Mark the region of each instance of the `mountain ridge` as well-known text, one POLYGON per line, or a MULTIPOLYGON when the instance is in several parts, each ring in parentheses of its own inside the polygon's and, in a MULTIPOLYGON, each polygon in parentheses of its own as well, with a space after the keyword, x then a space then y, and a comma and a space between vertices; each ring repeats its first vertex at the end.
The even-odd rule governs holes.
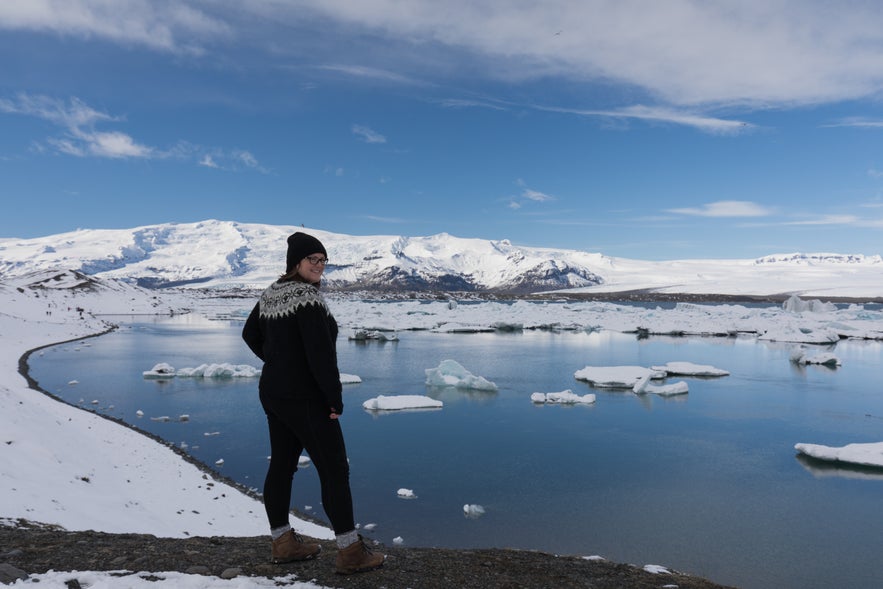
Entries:
POLYGON ((423 291, 456 291, 519 294, 562 290, 595 292, 649 289, 661 292, 695 292, 740 293, 766 289, 770 292, 802 292, 848 286, 851 295, 879 296, 883 277, 883 260, 880 255, 825 253, 774 254, 755 259, 646 261, 619 258, 578 250, 517 246, 508 241, 456 237, 446 233, 420 237, 393 235, 354 236, 295 226, 208 220, 191 223, 167 223, 124 229, 87 229, 30 239, 0 239, 0 280, 39 270, 62 268, 150 287, 262 288, 283 272, 287 235, 300 230, 314 235, 324 242, 330 258, 323 283, 332 290, 423 291), (857 285, 844 283, 858 273, 857 285))

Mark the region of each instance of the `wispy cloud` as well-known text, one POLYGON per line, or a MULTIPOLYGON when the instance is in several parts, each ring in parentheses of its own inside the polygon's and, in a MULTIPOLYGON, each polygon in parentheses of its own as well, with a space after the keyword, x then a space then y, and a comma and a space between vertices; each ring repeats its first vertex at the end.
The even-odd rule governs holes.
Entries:
POLYGON ((229 150, 202 147, 185 141, 180 141, 168 150, 140 143, 127 133, 120 131, 107 131, 95 129, 97 125, 120 124, 125 122, 125 118, 98 111, 76 97, 66 101, 40 95, 19 94, 14 99, 0 98, 0 114, 8 114, 30 116, 48 121, 61 128, 61 135, 47 138, 44 143, 35 142, 34 147, 35 152, 52 151, 77 157, 94 157, 116 159, 176 159, 193 161, 203 167, 232 170, 250 169, 262 173, 269 173, 249 151, 239 149, 229 150))
POLYGON ((516 179, 516 185, 520 187, 521 191, 518 195, 507 198, 509 208, 516 210, 522 208, 527 202, 548 202, 556 200, 555 197, 540 191, 530 188, 523 179, 516 179))
POLYGON ((443 108, 486 108, 496 110, 506 110, 505 107, 493 102, 485 100, 467 99, 457 99, 449 98, 440 100, 438 102, 443 108))
POLYGON ((830 215, 825 215, 810 219, 794 221, 789 221, 782 223, 783 225, 802 226, 811 225, 809 226, 820 225, 855 225, 864 222, 865 220, 855 215, 841 214, 838 215, 832 214, 830 215))
POLYGON ((381 223, 398 224, 405 223, 409 222, 405 219, 396 217, 387 217, 371 215, 365 215, 361 217, 364 219, 381 223))
POLYGON ((382 144, 387 142, 386 137, 370 128, 366 126, 354 124, 352 127, 352 133, 360 138, 367 143, 378 143, 382 144))
POLYGON ((692 112, 673 109, 665 107, 653 107, 641 105, 636 105, 619 109, 607 110, 575 109, 557 107, 539 106, 533 107, 539 110, 572 114, 590 117, 598 117, 625 120, 631 119, 662 123, 681 125, 695 128, 705 132, 717 134, 734 134, 741 133, 753 128, 755 126, 743 121, 723 119, 692 112))
POLYGON ((851 127, 862 128, 883 129, 883 120, 877 120, 860 117, 847 117, 833 123, 822 125, 824 127, 851 127))
POLYGON ((315 69, 332 72, 352 77, 367 79, 402 85, 425 86, 427 82, 392 71, 377 68, 355 65, 336 64, 338 65, 323 65, 315 66, 315 69))
POLYGON ((64 134, 60 137, 48 138, 47 142, 59 152, 79 157, 93 156, 111 158, 148 158, 157 155, 154 148, 137 143, 131 136, 119 131, 98 131, 94 128, 97 123, 119 123, 122 119, 93 109, 77 98, 72 98, 67 102, 44 96, 20 94, 14 99, 0 99, 0 112, 35 117, 46 120, 64 129, 64 134))
POLYGON ((706 217, 761 217, 773 214, 771 210, 756 203, 748 201, 718 201, 705 204, 700 207, 694 207, 667 209, 667 212, 684 215, 706 217))

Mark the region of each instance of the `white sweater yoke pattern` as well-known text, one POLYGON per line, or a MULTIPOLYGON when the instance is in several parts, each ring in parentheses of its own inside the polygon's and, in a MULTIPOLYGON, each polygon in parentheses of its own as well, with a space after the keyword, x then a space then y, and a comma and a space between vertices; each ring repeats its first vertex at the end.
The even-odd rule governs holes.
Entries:
POLYGON ((323 296, 314 285, 296 282, 276 282, 269 286, 262 294, 260 298, 260 314, 261 318, 273 319, 295 314, 297 310, 311 304, 323 307, 331 315, 323 296))

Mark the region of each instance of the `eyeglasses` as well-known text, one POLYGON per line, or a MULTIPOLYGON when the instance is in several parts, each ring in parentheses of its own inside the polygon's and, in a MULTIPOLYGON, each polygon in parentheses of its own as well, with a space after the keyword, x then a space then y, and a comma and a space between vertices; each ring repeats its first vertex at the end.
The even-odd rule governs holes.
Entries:
POLYGON ((315 265, 326 265, 329 259, 318 256, 308 256, 304 258, 309 261, 310 264, 315 265))

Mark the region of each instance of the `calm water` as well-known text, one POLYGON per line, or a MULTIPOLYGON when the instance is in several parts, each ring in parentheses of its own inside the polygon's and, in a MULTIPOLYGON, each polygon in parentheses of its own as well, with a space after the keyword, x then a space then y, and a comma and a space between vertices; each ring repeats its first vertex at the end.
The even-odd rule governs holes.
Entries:
MULTIPOLYGON (((388 544, 398 535, 410 546, 515 547, 570 554, 599 554, 615 561, 663 565, 741 587, 881 587, 883 543, 883 470, 832 468, 798 459, 792 446, 799 441, 836 446, 883 440, 883 398, 879 384, 883 345, 878 342, 840 342, 833 350, 843 363, 840 368, 796 367, 789 362, 790 345, 759 343, 749 338, 654 338, 638 341, 632 336, 609 333, 438 334, 406 331, 396 343, 338 341, 341 371, 362 376, 363 384, 345 386, 343 423, 350 455, 357 522, 378 524, 370 535, 388 544), (652 365, 684 360, 730 370, 731 376, 714 379, 687 378, 690 394, 670 399, 591 389, 572 375, 587 365, 652 365), (426 389, 423 372, 450 358, 499 385, 498 393, 426 389), (380 394, 427 394, 445 401, 443 410, 373 415, 361 410, 362 401, 380 394), (531 392, 596 392, 595 406, 535 406, 528 400, 531 392), (462 509, 467 502, 485 506, 485 516, 467 520, 462 509), (396 498, 400 487, 414 489, 416 500, 396 498)), ((142 379, 142 372, 163 361, 180 368, 213 362, 259 364, 239 339, 241 323, 184 318, 128 325, 109 335, 53 347, 31 358, 32 373, 42 387, 86 408, 114 415, 177 444, 186 443, 192 455, 210 465, 223 458, 221 473, 260 489, 267 464, 268 444, 254 379, 235 380, 179 379, 160 381, 142 379), (149 419, 169 415, 167 424, 149 419), (190 415, 187 422, 173 421, 182 414, 190 415)), ((293 506, 323 518, 314 468, 304 468, 297 474, 293 506)))

